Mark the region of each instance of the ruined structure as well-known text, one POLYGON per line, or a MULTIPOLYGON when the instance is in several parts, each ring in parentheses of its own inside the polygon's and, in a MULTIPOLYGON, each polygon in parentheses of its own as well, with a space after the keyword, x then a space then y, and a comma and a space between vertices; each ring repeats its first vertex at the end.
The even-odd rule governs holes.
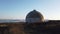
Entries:
POLYGON ((39 12, 35 10, 31 11, 31 12, 27 14, 26 19, 26 23, 29 23, 25 25, 27 26, 24 27, 24 30, 25 34, 55 34, 60 33, 60 28, 59 30, 60 26, 59 23, 60 25, 60 20, 52 20, 44 21, 44 19, 43 15, 39 12))
POLYGON ((39 12, 35 10, 34 10, 30 12, 29 12, 26 17, 26 22, 28 23, 32 23, 39 22, 39 23, 44 21, 44 19, 43 15, 39 12))

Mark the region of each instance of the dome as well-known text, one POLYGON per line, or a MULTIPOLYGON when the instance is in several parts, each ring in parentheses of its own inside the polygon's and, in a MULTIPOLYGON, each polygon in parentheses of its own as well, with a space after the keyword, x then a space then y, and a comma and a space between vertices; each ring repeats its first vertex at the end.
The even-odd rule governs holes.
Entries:
POLYGON ((44 19, 41 13, 35 10, 34 10, 30 12, 29 12, 26 17, 26 22, 30 23, 39 22, 43 22, 43 18, 44 19))

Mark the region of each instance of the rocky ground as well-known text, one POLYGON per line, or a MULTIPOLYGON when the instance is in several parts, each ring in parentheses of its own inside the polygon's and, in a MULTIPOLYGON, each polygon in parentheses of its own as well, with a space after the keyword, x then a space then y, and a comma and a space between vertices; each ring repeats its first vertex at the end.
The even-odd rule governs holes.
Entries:
POLYGON ((54 24, 50 23, 49 24, 47 23, 28 23, 30 24, 19 22, 21 23, 1 23, 0 26, 0 34, 60 34, 60 25, 55 23, 56 24, 52 23, 54 24))

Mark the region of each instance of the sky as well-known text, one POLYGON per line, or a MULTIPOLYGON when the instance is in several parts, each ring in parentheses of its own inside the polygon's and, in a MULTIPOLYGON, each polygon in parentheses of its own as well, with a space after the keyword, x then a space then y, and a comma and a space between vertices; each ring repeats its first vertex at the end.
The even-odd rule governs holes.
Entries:
POLYGON ((60 20, 60 0, 0 0, 0 19, 25 19, 26 15, 31 11, 35 9, 40 12, 41 12, 44 17, 44 19, 55 20, 60 20))

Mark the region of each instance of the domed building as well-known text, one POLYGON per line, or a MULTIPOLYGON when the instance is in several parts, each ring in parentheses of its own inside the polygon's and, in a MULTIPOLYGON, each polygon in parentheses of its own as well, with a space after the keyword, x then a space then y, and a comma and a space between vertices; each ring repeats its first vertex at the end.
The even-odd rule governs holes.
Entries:
POLYGON ((43 15, 39 12, 35 10, 34 10, 30 12, 29 12, 26 17, 26 22, 28 23, 32 23, 39 22, 39 23, 44 21, 44 19, 43 15))

